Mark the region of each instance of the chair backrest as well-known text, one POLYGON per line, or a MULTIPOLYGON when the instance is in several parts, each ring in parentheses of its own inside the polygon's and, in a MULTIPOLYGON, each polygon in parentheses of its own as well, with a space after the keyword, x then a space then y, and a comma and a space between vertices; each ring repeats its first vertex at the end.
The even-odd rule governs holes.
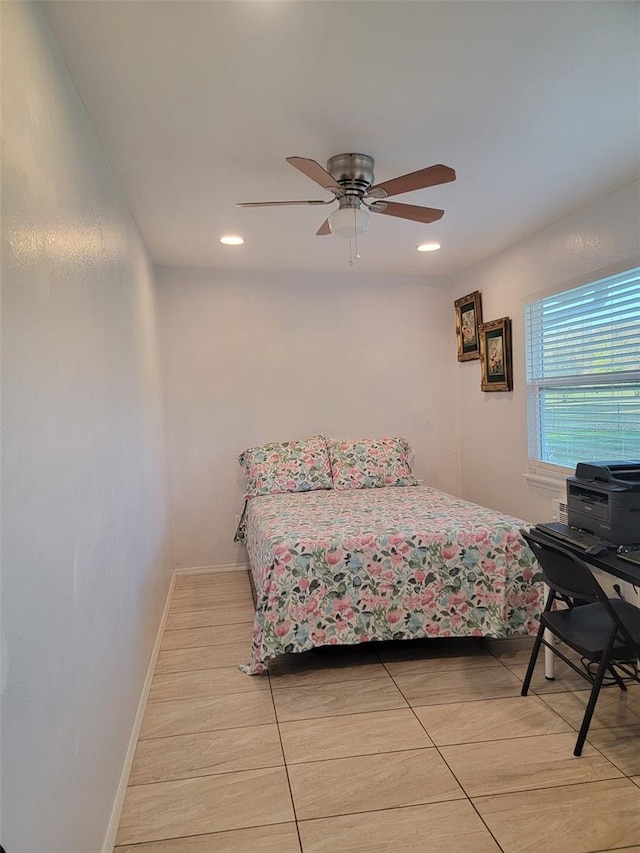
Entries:
POLYGON ((607 597, 586 563, 560 545, 551 545, 546 540, 539 538, 534 530, 528 531, 522 530, 521 533, 534 553, 540 565, 545 581, 549 587, 571 598, 577 598, 591 602, 607 597))
POLYGON ((587 602, 600 601, 617 627, 619 638, 634 649, 637 645, 628 628, 611 605, 609 598, 596 579, 588 565, 576 555, 559 545, 549 543, 546 539, 540 538, 534 530, 521 530, 521 534, 528 544, 536 557, 541 568, 544 580, 551 589, 567 596, 572 599, 580 599, 587 602))

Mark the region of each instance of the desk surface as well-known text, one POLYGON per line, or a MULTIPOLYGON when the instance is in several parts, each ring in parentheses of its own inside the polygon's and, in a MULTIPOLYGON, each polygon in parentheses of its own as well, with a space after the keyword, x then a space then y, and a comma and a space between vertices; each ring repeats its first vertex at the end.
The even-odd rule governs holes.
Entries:
POLYGON ((626 560, 621 560, 617 555, 614 548, 605 554, 597 555, 590 555, 568 542, 547 535, 534 526, 535 534, 545 539, 550 543, 564 548, 579 557, 588 564, 592 565, 613 576, 636 586, 640 586, 640 566, 626 560))

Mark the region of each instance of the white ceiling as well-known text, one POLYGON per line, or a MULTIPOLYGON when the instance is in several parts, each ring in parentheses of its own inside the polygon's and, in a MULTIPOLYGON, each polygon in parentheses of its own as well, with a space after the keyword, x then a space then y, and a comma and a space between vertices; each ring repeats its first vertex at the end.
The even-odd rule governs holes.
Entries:
POLYGON ((568 213, 636 179, 640 173, 640 4, 633 2, 410 2, 267 0, 261 2, 50 0, 45 5, 53 30, 154 260, 160 264, 234 268, 345 271, 350 244, 338 236, 313 236, 332 207, 236 209, 236 201, 322 198, 323 191, 284 161, 291 154, 326 162, 334 153, 357 152, 374 156, 377 182, 439 162, 454 167, 458 181, 398 197, 394 201, 445 208, 445 217, 431 226, 377 215, 360 241, 358 269, 365 272, 442 275, 466 269, 568 213), (222 247, 217 238, 227 232, 240 232, 247 242, 240 248, 222 247), (416 244, 436 239, 444 247, 436 253, 417 253, 416 244))

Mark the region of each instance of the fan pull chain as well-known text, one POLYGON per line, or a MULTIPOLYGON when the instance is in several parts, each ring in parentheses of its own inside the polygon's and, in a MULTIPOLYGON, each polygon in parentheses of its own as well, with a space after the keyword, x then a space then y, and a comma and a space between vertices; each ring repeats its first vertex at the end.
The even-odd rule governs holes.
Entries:
POLYGON ((358 235, 357 231, 356 208, 353 209, 354 227, 354 234, 353 243, 351 238, 349 238, 349 266, 354 266, 354 260, 360 260, 360 255, 358 249, 358 235), (355 255, 353 250, 355 246, 355 255))

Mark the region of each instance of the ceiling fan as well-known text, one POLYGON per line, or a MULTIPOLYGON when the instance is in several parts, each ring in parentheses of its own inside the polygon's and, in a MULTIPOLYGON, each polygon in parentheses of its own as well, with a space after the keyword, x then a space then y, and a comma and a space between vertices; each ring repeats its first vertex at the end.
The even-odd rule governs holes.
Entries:
POLYGON ((366 231, 369 226, 369 211, 430 224, 444 216, 444 210, 386 201, 389 197, 456 180, 456 173, 452 168, 442 165, 435 165, 374 185, 373 158, 362 154, 349 153, 333 156, 327 161, 327 170, 314 160, 296 156, 286 158, 287 162, 325 189, 333 193, 334 198, 327 200, 298 200, 237 203, 236 207, 256 207, 298 205, 325 205, 338 201, 339 206, 329 216, 316 232, 317 236, 336 234, 349 238, 366 231))

